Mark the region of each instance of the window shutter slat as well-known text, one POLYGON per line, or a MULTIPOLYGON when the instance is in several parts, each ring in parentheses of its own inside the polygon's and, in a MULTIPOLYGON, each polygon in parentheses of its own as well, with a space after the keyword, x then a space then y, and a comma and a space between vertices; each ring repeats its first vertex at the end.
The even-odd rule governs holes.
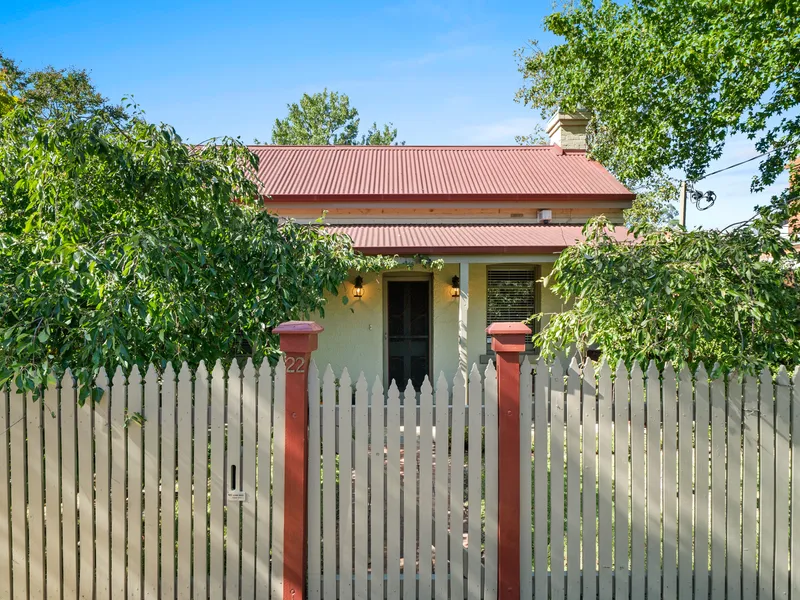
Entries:
MULTIPOLYGON (((536 312, 536 304, 535 291, 536 275, 534 267, 514 268, 501 267, 503 268, 490 268, 487 273, 487 326, 496 322, 516 322, 525 321, 536 312)), ((530 335, 525 340, 530 343, 530 335)))

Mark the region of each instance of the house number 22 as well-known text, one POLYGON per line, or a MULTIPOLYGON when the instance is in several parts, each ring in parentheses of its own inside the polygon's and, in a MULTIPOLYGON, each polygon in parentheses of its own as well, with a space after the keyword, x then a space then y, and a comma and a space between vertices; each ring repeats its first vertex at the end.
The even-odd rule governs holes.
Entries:
POLYGON ((305 373, 305 357, 293 357, 291 356, 286 358, 285 365, 286 363, 286 373, 305 373))

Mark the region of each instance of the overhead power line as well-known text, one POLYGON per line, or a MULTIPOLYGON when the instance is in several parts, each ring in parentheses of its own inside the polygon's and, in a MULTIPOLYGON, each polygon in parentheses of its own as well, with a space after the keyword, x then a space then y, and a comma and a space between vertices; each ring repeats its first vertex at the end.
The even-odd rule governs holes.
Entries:
POLYGON ((734 164, 728 166, 706 174, 702 177, 696 181, 700 181, 712 176, 726 171, 761 158, 771 153, 773 151, 769 151, 734 164))
POLYGON ((709 177, 753 161, 768 155, 768 154, 772 153, 775 149, 769 151, 734 164, 728 166, 709 173, 698 179, 695 182, 704 180, 709 177))

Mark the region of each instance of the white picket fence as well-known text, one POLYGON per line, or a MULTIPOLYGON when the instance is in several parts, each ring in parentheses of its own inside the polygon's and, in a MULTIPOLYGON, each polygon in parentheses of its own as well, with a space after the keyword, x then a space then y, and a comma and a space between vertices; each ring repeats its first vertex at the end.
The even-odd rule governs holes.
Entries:
POLYGON ((386 394, 379 379, 370 387, 362 373, 354 385, 346 369, 337 383, 330 367, 323 373, 321 389, 317 371, 313 368, 309 377, 309 397, 312 408, 309 431, 309 503, 308 598, 339 598, 496 598, 497 541, 495 536, 497 519, 497 470, 484 466, 497 464, 497 385, 495 368, 490 364, 483 379, 476 366, 470 374, 468 387, 459 373, 451 387, 442 373, 433 389, 426 377, 418 395, 409 384, 402 395, 394 382, 386 394))
MULTIPOLYGON (((521 364, 521 598, 663 598, 800 599, 800 456, 800 371, 710 379, 702 367, 697 373, 617 368, 615 373, 607 366, 528 364, 521 364)), ((190 371, 138 372, 97 381, 107 391, 96 406, 76 406, 77 391, 69 374, 39 402, 25 401, 13 388, 0 392, 0 466, 8 475, 0 487, 0 598, 71 600, 82 598, 260 599, 282 597, 285 398, 286 369, 282 360, 273 371, 269 366, 190 371)), ((497 382, 494 366, 449 380, 441 375, 416 393, 341 373, 338 381, 329 367, 321 377, 312 363, 309 374, 308 598, 497 598, 497 382)))
POLYGON ((135 368, 127 380, 119 369, 110 382, 102 372, 96 383, 107 390, 99 404, 77 406, 76 389, 69 373, 38 402, 26 401, 12 388, 0 393, 0 465, 10 475, 0 487, 0 598, 35 600, 195 598, 280 598, 282 594, 282 526, 283 447, 281 437, 284 408, 283 361, 273 373, 265 362, 258 373, 249 361, 242 374, 234 363, 227 376, 219 362, 210 377, 202 365, 194 375, 184 363, 177 377, 170 365, 160 378, 151 366, 143 379, 135 368), (142 426, 130 419, 138 414, 145 418, 142 426), (237 491, 245 494, 244 502, 233 501, 237 491), (272 493, 276 500, 270 512, 272 493))
POLYGON ((800 598, 800 498, 800 367, 790 379, 786 369, 740 378, 735 374, 711 379, 702 365, 694 375, 686 368, 677 375, 669 365, 661 374, 652 364, 645 373, 635 364, 630 373, 620 364, 615 373, 604 363, 596 373, 591 362, 582 370, 574 360, 565 374, 559 362, 551 367, 540 361, 533 370, 527 361, 522 364, 522 450, 526 457, 532 444, 531 461, 522 460, 522 570, 533 575, 522 580, 522 598, 614 598, 747 599, 800 598))

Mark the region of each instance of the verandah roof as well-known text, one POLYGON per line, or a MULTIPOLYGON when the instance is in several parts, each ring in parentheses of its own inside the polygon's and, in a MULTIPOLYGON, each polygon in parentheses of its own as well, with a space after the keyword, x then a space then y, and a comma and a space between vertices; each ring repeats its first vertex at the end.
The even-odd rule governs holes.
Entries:
MULTIPOLYGON (((446 224, 404 225, 326 225, 328 231, 345 234, 351 238, 356 249, 366 254, 508 254, 513 255, 558 253, 584 239, 581 225, 571 225, 519 224, 515 225, 489 224, 450 225, 446 224)), ((616 227, 613 234, 620 241, 632 238, 624 227, 616 227)))

